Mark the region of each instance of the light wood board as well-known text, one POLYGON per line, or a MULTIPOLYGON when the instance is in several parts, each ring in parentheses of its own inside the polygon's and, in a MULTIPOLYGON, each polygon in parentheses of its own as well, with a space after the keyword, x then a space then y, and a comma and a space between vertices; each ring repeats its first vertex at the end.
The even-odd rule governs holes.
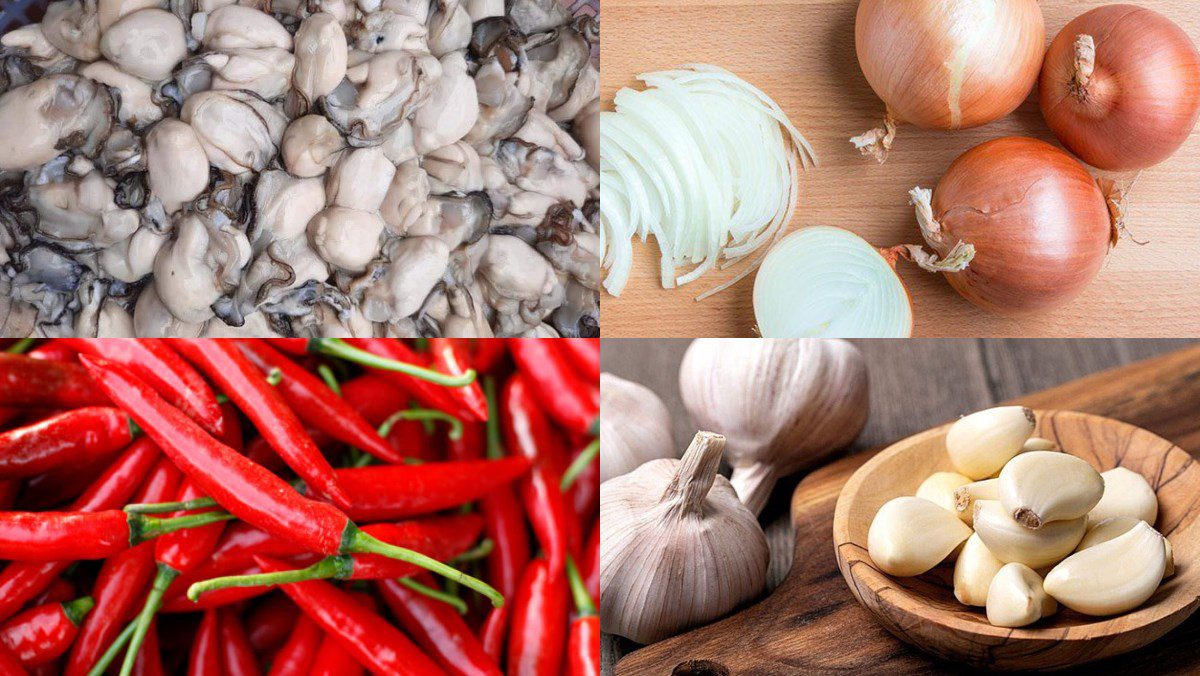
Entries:
MULTIPOLYGON (((846 227, 879 246, 919 242, 920 237, 906 191, 917 185, 931 188, 959 154, 986 140, 1011 135, 1027 135, 1055 142, 1036 106, 1036 92, 1014 115, 981 128, 947 133, 902 127, 889 162, 881 166, 859 155, 847 139, 879 124, 884 108, 859 71, 854 44, 855 0, 606 0, 602 52, 602 99, 608 107, 619 87, 635 85, 635 74, 691 62, 712 63, 734 71, 774 97, 814 146, 821 165, 802 179, 800 205, 792 227, 823 224, 846 227)), ((1126 239, 1113 251, 1094 284, 1071 305, 1041 315, 1014 319, 987 314, 959 297, 941 278, 902 264, 901 275, 914 300, 917 336, 1104 336, 1149 337, 1200 335, 1200 130, 1174 158, 1141 174, 1130 197, 1130 229, 1142 245, 1126 239)), ((620 298, 603 297, 604 336, 748 336, 753 335, 752 278, 701 304, 692 300, 698 294, 733 275, 717 272, 681 289, 663 290, 658 281, 657 248, 652 239, 646 247, 635 245, 635 262, 629 285, 620 298)), ((1200 45, 1200 4, 1190 0, 1141 0, 1138 4, 1167 14, 1200 45)), ((1043 0, 1048 43, 1071 18, 1107 2, 1090 0, 1043 0)))

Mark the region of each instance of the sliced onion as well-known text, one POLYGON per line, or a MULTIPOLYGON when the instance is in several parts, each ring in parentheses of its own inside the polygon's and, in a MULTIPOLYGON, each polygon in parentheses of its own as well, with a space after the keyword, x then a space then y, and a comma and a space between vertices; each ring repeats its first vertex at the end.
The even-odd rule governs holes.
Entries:
MULTIPOLYGON (((647 73, 638 77, 648 86, 645 90, 621 89, 614 98, 615 111, 601 114, 601 242, 604 250, 605 288, 614 296, 620 295, 627 281, 632 259, 631 237, 655 238, 661 252, 660 279, 666 289, 690 283, 709 271, 739 263, 779 238, 794 214, 800 169, 814 164, 812 148, 777 105, 761 91, 725 70, 709 65, 688 65, 676 70, 647 73)), ((756 260, 729 282, 702 295, 701 299, 737 283, 757 267, 756 260)))
POLYGON ((802 229, 786 237, 770 250, 759 271, 755 284, 753 299, 758 328, 764 338, 835 337, 852 338, 890 338, 911 337, 913 328, 913 312, 910 297, 894 268, 899 251, 877 249, 853 233, 837 227, 817 226, 802 229))

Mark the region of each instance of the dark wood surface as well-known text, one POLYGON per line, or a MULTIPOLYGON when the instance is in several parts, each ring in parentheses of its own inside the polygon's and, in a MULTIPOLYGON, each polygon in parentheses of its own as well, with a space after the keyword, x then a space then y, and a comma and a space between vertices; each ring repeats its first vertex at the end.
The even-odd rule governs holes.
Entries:
MULTIPOLYGON (((1117 366, 1128 364, 1188 345, 1187 341, 1075 340, 912 340, 858 342, 870 364, 872 409, 868 425, 851 452, 874 447, 902 438, 955 416, 1117 366)), ((604 369, 643 383, 658 391, 675 415, 675 436, 681 447, 694 431, 678 396, 677 366, 689 340, 604 340, 603 347, 604 369)), ((952 665, 935 662, 872 625, 862 626, 861 641, 874 644, 865 647, 880 673, 922 673, 954 671, 952 665)), ((788 516, 789 500, 800 476, 780 484, 763 516, 772 550, 770 585, 776 586, 791 570, 795 535, 788 516)), ((1193 673, 1200 658, 1200 620, 1193 619, 1177 631, 1193 639, 1186 642, 1187 656, 1155 645, 1106 665, 1113 669, 1152 668, 1155 673, 1193 673)), ((802 561, 804 572, 812 568, 814 591, 818 587, 852 604, 854 600, 834 568, 832 579, 825 575, 823 559, 832 559, 831 552, 820 551, 811 561, 802 561)), ((606 676, 612 673, 616 660, 638 647, 633 644, 606 635, 602 643, 606 676)), ((836 668, 837 659, 818 669, 818 659, 784 673, 815 673, 836 668)), ((811 646, 815 658, 824 646, 811 646)), ((862 674, 862 661, 855 670, 862 674)))

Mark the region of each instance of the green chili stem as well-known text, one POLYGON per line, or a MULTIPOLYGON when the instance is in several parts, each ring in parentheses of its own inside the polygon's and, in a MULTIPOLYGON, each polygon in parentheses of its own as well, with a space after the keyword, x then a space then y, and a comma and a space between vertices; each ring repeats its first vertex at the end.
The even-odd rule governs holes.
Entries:
POLYGON ((130 676, 135 665, 137 656, 144 641, 154 617, 162 605, 163 599, 172 582, 178 577, 180 572, 165 564, 159 563, 156 575, 144 606, 133 624, 135 628, 129 643, 119 676, 130 676))
POLYGON ((490 555, 494 550, 494 542, 490 539, 484 539, 475 547, 452 558, 450 563, 460 564, 483 559, 490 555))
POLYGON ((600 448, 600 439, 594 439, 572 462, 564 473, 561 482, 561 490, 567 491, 574 482, 588 467, 598 456, 600 448))
POLYGON ((450 593, 428 586, 409 578, 403 578, 398 581, 413 591, 427 597, 447 604, 454 608, 460 614, 465 615, 468 611, 466 603, 460 598, 450 593))
POLYGON ((93 598, 89 596, 85 596, 61 604, 64 613, 69 620, 77 627, 82 624, 83 619, 95 607, 95 602, 93 598))
POLYGON ((432 409, 415 408, 398 411, 385 420, 379 427, 378 431, 381 437, 386 438, 390 433, 395 424, 403 420, 436 421, 446 422, 450 427, 449 438, 456 441, 461 439, 463 432, 463 424, 459 419, 444 412, 432 409))
POLYGON ((87 674, 87 676, 103 676, 117 656, 130 640, 136 628, 137 624, 136 620, 129 623, 95 664, 87 674))
POLYGON ((450 387, 464 387, 475 381, 476 373, 472 368, 459 376, 453 376, 419 366, 382 357, 350 345, 339 339, 309 339, 309 350, 377 369, 398 372, 439 385, 450 387))
POLYGON ((216 501, 208 497, 204 497, 188 501, 180 502, 146 503, 126 505, 123 510, 130 513, 151 514, 167 513, 179 511, 187 511, 218 506, 216 501))
POLYGON ((36 339, 30 338, 25 338, 19 340, 15 343, 7 348, 5 352, 12 354, 23 354, 29 350, 34 344, 36 339))
POLYGON ((127 519, 130 530, 130 544, 133 546, 162 535, 184 529, 204 526, 214 523, 231 520, 235 518, 232 514, 222 511, 213 511, 196 514, 189 514, 170 518, 152 517, 143 514, 127 512, 127 519))
POLYGON ((583 616, 595 615, 597 611, 593 601, 572 559, 568 556, 567 563, 567 571, 569 584, 574 601, 579 614, 583 616))
POLYGON ((496 393, 496 385, 494 377, 489 375, 483 378, 483 388, 489 412, 489 416, 486 422, 487 459, 500 459, 506 456, 502 446, 499 421, 496 393))
POLYGON ((341 387, 332 369, 328 364, 320 364, 317 369, 318 374, 329 388, 339 397, 341 397, 341 387))
POLYGON ((495 588, 479 579, 468 575, 455 568, 421 553, 386 543, 360 530, 354 529, 346 539, 342 549, 349 553, 376 554, 413 564, 461 584, 487 597, 496 608, 504 604, 504 597, 495 588))
POLYGON ((187 592, 187 597, 195 603, 203 593, 228 588, 261 587, 324 579, 347 579, 353 574, 353 557, 343 555, 325 558, 305 568, 293 570, 248 575, 219 577, 191 584, 187 592))

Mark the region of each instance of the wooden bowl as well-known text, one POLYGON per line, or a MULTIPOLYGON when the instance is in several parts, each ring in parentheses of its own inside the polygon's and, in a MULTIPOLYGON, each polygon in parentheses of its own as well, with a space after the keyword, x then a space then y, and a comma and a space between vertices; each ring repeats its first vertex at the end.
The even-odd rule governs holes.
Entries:
POLYGON ((1177 572, 1144 605, 1128 613, 1108 618, 1089 617, 1063 608, 1052 617, 1026 628, 1012 629, 990 626, 982 609, 963 606, 952 596, 952 563, 945 563, 924 575, 912 578, 894 578, 876 569, 867 551, 867 534, 873 516, 884 503, 897 496, 913 495, 920 482, 936 471, 953 471, 943 445, 948 424, 895 443, 860 468, 841 490, 834 515, 833 534, 838 565, 853 594, 895 636, 940 657, 988 668, 1053 670, 1073 666, 1130 651, 1154 641, 1184 621, 1200 604, 1200 538, 1195 517, 1200 498, 1200 468, 1187 452, 1146 430, 1112 419, 1070 411, 1037 411, 1036 436, 1047 438, 1102 471, 1121 466, 1144 475, 1157 492, 1159 503, 1158 530, 1172 542, 1177 572))

